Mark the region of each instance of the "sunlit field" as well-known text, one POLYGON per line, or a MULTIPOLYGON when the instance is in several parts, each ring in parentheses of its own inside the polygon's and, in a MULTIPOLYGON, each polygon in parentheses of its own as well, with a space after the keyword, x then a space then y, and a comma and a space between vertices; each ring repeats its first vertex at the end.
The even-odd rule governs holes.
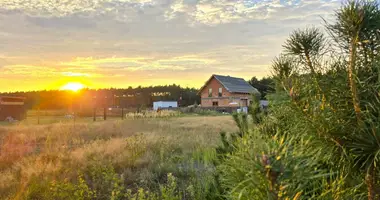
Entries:
POLYGON ((100 120, 93 122, 91 117, 77 119, 74 124, 73 119, 59 118, 55 116, 41 116, 40 126, 36 124, 37 116, 29 116, 24 122, 20 122, 0 127, 0 199, 143 199, 147 197, 153 198, 155 193, 171 195, 175 195, 180 199, 203 199, 202 188, 207 188, 207 184, 211 184, 213 168, 211 163, 215 155, 215 147, 219 142, 219 131, 236 131, 237 129, 231 116, 191 116, 155 118, 128 118, 124 120, 113 116, 105 121, 100 120), (171 187, 178 190, 170 192, 171 187))

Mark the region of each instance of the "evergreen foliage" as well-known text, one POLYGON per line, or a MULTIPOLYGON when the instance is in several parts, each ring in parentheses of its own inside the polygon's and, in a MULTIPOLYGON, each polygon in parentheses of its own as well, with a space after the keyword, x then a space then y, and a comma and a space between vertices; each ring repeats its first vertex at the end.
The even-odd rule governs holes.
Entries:
POLYGON ((326 36, 316 28, 299 29, 292 33, 283 46, 285 53, 274 60, 272 69, 276 85, 276 93, 268 96, 270 106, 266 115, 258 109, 251 109, 248 116, 240 114, 233 116, 240 130, 238 137, 233 133, 227 143, 226 135, 222 135, 224 151, 223 161, 218 164, 219 179, 227 199, 367 199, 371 200, 380 199, 380 100, 380 59, 379 54, 380 38, 380 6, 374 1, 349 1, 335 12, 336 20, 331 24, 326 21, 326 28, 330 35, 326 36))

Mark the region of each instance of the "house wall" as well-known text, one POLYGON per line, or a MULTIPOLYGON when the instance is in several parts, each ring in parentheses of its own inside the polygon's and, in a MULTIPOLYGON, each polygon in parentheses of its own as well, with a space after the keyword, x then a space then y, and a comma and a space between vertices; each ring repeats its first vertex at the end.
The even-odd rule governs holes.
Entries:
POLYGON ((13 119, 20 120, 25 119, 26 115, 26 110, 24 106, 25 105, 0 105, 0 121, 2 121, 6 120, 7 117, 12 117, 13 119))
POLYGON ((212 88, 212 97, 218 97, 218 91, 221 86, 222 88, 222 96, 225 97, 232 95, 223 87, 223 85, 213 77, 209 82, 206 87, 205 87, 201 93, 201 98, 209 98, 209 93, 208 95, 209 89, 210 88, 212 88))
POLYGON ((206 87, 201 91, 201 106, 204 107, 213 107, 213 102, 218 102, 218 107, 234 107, 247 106, 247 101, 241 99, 251 99, 251 95, 249 94, 241 94, 231 93, 226 90, 220 82, 213 77, 208 83, 206 87), (218 96, 220 86, 222 89, 222 97, 218 96), (212 97, 209 97, 209 88, 212 88, 212 97), (233 102, 237 103, 235 104, 229 104, 233 102))
POLYGON ((26 109, 24 105, 24 98, 16 97, 2 97, 4 96, 0 97, 0 121, 2 121, 6 120, 7 117, 12 117, 12 118, 17 120, 21 120, 26 118, 26 109))

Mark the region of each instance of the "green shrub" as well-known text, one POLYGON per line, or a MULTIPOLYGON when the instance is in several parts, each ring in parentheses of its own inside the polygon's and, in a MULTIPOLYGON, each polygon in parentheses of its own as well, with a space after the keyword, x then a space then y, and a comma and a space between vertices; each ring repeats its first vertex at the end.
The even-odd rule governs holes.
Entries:
POLYGON ((376 1, 356 1, 345 2, 335 13, 336 20, 331 24, 325 23, 332 40, 328 40, 317 28, 298 29, 291 34, 284 46, 285 53, 274 60, 272 69, 277 85, 277 93, 269 96, 271 104, 267 115, 261 115, 254 111, 248 115, 233 115, 240 130, 239 134, 234 134, 229 138, 222 134, 222 146, 217 150, 222 154, 219 158, 217 165, 221 187, 227 199, 367 199, 371 200, 380 199, 380 130, 380 98, 379 94, 380 82, 379 54, 380 46, 380 8, 376 1), (335 45, 340 46, 345 53, 327 47, 335 45), (332 52, 328 56, 325 52, 332 52))
POLYGON ((77 182, 78 183, 71 183, 66 181, 60 182, 52 181, 50 188, 50 194, 52 198, 52 199, 61 200, 88 200, 95 199, 97 198, 96 193, 96 191, 91 190, 82 176, 79 176, 77 182))
POLYGON ((207 109, 196 106, 191 106, 193 107, 186 107, 180 108, 179 112, 186 114, 192 114, 204 116, 214 116, 221 115, 221 113, 214 110, 207 109))

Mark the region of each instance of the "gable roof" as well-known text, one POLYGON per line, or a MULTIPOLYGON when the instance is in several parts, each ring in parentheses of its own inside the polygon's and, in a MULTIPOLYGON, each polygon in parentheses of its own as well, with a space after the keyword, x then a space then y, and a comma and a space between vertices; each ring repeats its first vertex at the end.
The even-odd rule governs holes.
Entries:
POLYGON ((243 79, 241 78, 227 76, 217 75, 212 75, 210 78, 200 90, 199 94, 204 88, 205 88, 212 79, 213 78, 214 78, 218 81, 224 86, 226 90, 232 93, 247 93, 251 94, 255 93, 260 94, 260 93, 257 89, 253 87, 243 79))

